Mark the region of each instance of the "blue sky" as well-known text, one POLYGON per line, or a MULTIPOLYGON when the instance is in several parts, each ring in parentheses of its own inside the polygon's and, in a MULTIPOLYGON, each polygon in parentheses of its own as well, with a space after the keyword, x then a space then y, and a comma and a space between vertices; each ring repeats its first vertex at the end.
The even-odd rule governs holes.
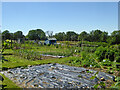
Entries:
POLYGON ((14 32, 19 31, 17 30, 23 31, 24 35, 28 34, 28 31, 34 29, 41 29, 45 32, 49 30, 49 31, 53 31, 55 33, 61 32, 74 31, 79 34, 80 32, 85 31, 89 32, 93 30, 100 29, 98 30, 106 31, 110 34, 112 31, 117 30, 118 30, 118 2, 3 2, 2 5, 2 31, 7 30, 11 31, 9 32, 14 32))

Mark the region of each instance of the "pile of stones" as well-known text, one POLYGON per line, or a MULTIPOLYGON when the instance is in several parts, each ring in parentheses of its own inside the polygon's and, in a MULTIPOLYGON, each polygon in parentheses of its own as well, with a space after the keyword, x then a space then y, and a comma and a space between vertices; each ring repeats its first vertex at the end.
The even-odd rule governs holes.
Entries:
POLYGON ((105 80, 111 80, 115 77, 114 76, 107 74, 103 72, 99 72, 97 76, 98 76, 98 78, 90 79, 93 75, 94 76, 97 71, 83 68, 81 67, 74 67, 65 65, 57 64, 43 64, 45 65, 33 66, 29 66, 26 68, 22 68, 24 67, 18 68, 10 69, 6 71, 0 72, 2 73, 7 77, 13 81, 14 82, 21 87, 28 88, 69 88, 93 88, 93 87, 102 77, 105 80))

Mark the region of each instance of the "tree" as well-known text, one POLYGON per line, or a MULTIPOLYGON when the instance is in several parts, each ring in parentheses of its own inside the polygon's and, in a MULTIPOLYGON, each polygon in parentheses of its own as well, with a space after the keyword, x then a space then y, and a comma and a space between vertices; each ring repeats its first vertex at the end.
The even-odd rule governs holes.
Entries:
POLYGON ((120 30, 116 31, 113 31, 111 34, 111 36, 109 42, 111 44, 119 44, 120 42, 120 30))
POLYGON ((23 36, 23 32, 22 31, 18 31, 14 33, 14 37, 16 40, 20 38, 21 38, 25 37, 23 36))
POLYGON ((36 33, 37 33, 39 41, 40 40, 45 40, 46 38, 45 32, 41 29, 36 29, 36 33))
POLYGON ((46 36, 43 30, 39 29, 35 29, 37 30, 30 30, 27 36, 29 38, 27 39, 34 40, 45 40, 46 38, 46 36))
POLYGON ((10 36, 12 40, 16 38, 14 38, 14 33, 10 33, 10 36))
POLYGON ((90 38, 91 40, 89 41, 92 41, 95 42, 93 41, 98 42, 102 40, 100 40, 102 32, 101 30, 92 30, 90 33, 90 38))
POLYGON ((34 30, 30 30, 28 34, 28 39, 32 40, 36 40, 38 38, 37 35, 36 31, 34 30))
POLYGON ((78 37, 78 33, 77 35, 74 31, 68 31, 66 34, 66 39, 69 41, 77 41, 78 37))
POLYGON ((11 39, 11 36, 9 31, 7 30, 6 30, 2 32, 2 38, 3 40, 10 39, 11 39))
POLYGON ((57 33, 56 32, 55 37, 58 41, 65 41, 66 40, 66 36, 64 32, 59 32, 61 33, 57 33))
POLYGON ((107 42, 108 34, 108 32, 104 32, 106 31, 102 32, 100 39, 100 41, 105 42, 107 42))
POLYGON ((89 34, 87 32, 83 31, 83 33, 82 31, 78 37, 78 40, 88 40, 88 38, 89 34))

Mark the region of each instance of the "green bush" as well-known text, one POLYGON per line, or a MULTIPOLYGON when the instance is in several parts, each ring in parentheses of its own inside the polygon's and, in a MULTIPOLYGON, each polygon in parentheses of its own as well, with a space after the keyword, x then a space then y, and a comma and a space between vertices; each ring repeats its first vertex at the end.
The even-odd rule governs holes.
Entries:
POLYGON ((95 52, 95 53, 97 56, 99 61, 102 61, 105 57, 105 53, 107 52, 106 48, 105 48, 101 46, 97 48, 95 52))
POLYGON ((81 55, 81 59, 84 60, 86 58, 87 54, 87 53, 83 51, 79 54, 81 55))
POLYGON ((97 48, 95 52, 96 55, 98 59, 99 62, 100 60, 100 62, 104 59, 109 59, 110 61, 114 61, 116 52, 115 49, 112 49, 108 47, 103 47, 101 46, 97 48))
POLYGON ((71 57, 69 61, 69 63, 80 65, 81 65, 81 59, 78 57, 71 57))

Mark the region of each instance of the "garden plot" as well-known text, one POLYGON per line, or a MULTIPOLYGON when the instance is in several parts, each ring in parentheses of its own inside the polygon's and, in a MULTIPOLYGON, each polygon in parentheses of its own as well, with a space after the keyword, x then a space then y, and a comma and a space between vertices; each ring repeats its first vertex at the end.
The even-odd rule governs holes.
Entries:
POLYGON ((18 68, 10 69, 7 71, 3 71, 2 73, 14 82, 21 87, 28 88, 91 88, 101 79, 99 78, 104 78, 104 81, 108 81, 108 80, 112 82, 114 76, 112 76, 108 74, 101 72, 99 72, 97 76, 98 76, 99 79, 95 78, 93 79, 89 79, 98 71, 90 70, 80 67, 74 67, 65 65, 57 64, 43 64, 45 65, 34 66, 30 66, 26 68, 18 68))

